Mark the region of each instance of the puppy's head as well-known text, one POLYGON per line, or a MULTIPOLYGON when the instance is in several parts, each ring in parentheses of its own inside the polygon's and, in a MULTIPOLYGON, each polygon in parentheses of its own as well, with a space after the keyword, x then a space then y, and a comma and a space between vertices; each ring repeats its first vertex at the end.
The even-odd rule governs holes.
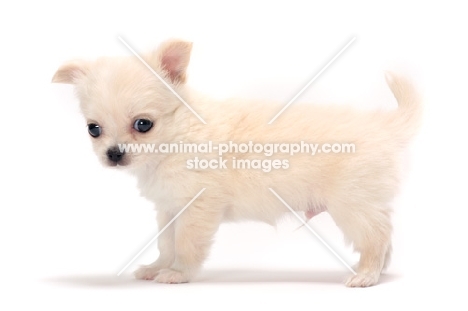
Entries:
MULTIPOLYGON (((95 61, 75 61, 69 62, 60 67, 53 77, 52 82, 74 84, 81 108, 87 122, 87 130, 92 140, 94 149, 103 164, 109 166, 125 166, 132 167, 144 164, 154 158, 148 153, 126 152, 121 148, 123 144, 155 144, 173 140, 177 131, 174 116, 182 104, 167 87, 158 78, 154 73, 135 57, 126 58, 102 58, 95 61)), ((147 64, 179 94, 183 97, 186 72, 190 57, 191 43, 173 40, 163 43, 158 49, 142 57, 147 64)))

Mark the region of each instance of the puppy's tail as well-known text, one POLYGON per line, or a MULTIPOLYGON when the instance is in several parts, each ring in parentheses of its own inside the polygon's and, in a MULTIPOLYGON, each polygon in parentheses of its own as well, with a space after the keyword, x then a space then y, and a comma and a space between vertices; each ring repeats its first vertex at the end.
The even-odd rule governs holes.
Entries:
POLYGON ((386 71, 386 80, 398 103, 398 109, 392 117, 393 133, 404 142, 406 142, 412 138, 417 132, 420 126, 422 120, 423 108, 421 99, 418 93, 412 83, 404 77, 396 75, 386 71))

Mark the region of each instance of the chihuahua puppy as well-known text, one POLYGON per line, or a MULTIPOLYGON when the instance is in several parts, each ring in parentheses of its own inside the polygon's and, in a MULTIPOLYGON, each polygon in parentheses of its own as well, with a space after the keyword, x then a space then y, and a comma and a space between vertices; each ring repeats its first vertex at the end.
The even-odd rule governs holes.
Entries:
POLYGON ((387 74, 387 82, 398 103, 398 108, 387 111, 364 111, 347 107, 308 105, 292 105, 271 124, 267 124, 283 106, 278 103, 234 99, 215 101, 199 95, 186 86, 186 74, 192 43, 171 39, 142 57, 163 80, 163 82, 136 57, 105 57, 93 61, 77 60, 66 63, 57 70, 52 82, 74 84, 95 152, 103 165, 129 171, 136 177, 142 195, 154 203, 157 210, 157 224, 161 230, 203 189, 207 189, 159 236, 160 257, 153 263, 139 268, 135 273, 136 278, 164 283, 178 283, 189 282, 201 267, 209 252, 213 237, 223 221, 256 220, 273 224, 290 210, 268 189, 273 189, 294 211, 305 214, 306 220, 323 211, 328 212, 361 257, 355 275, 351 275, 345 285, 352 287, 367 287, 377 283, 382 270, 389 263, 391 252, 391 203, 397 192, 400 181, 400 160, 403 151, 416 132, 421 118, 421 103, 412 85, 403 77, 387 74), (301 142, 323 144, 345 143, 354 144, 355 150, 351 153, 295 153, 279 152, 273 156, 260 153, 229 150, 220 157, 216 152, 210 153, 130 152, 121 148, 122 144, 157 144, 186 143, 226 142, 272 144, 288 144, 301 142), (227 164, 216 168, 193 166, 194 159, 227 160, 227 164), (238 160, 261 163, 261 167, 235 166, 238 160), (273 158, 279 161, 269 170, 265 170, 264 162, 273 158), (205 120, 205 124, 179 99, 181 98, 205 120), (180 97, 176 96, 167 86, 168 84, 180 97))

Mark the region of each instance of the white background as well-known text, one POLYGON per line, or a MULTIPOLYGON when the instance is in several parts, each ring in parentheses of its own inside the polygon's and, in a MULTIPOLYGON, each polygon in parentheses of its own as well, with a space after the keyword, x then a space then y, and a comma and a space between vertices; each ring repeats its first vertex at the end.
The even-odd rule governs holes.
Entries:
MULTIPOLYGON (((421 1, 393 1, 382 4, 372 1, 328 1, 324 4, 287 1, 283 3, 194 3, 174 1, 133 1, 123 4, 82 0, 70 3, 48 1, 2 4, 0 10, 0 38, 1 192, 0 200, 1 294, 0 309, 46 308, 50 310, 151 310, 193 307, 210 309, 266 309, 335 308, 393 310, 399 306, 444 306, 448 309, 463 309, 467 303, 463 293, 467 276, 466 219, 467 200, 466 133, 468 52, 466 10, 462 5, 447 0, 438 6, 421 1), (148 263, 157 257, 156 245, 151 246, 120 278, 115 275, 157 232, 152 204, 139 197, 133 179, 126 174, 101 167, 91 149, 88 135, 71 86, 50 84, 51 77, 60 64, 69 59, 131 53, 117 40, 120 35, 139 51, 144 51, 173 36, 195 42, 189 77, 192 86, 208 94, 221 97, 237 95, 287 101, 298 91, 354 36, 357 40, 310 88, 298 101, 349 104, 369 108, 396 106, 384 82, 383 71, 387 69, 410 74, 424 96, 427 109, 425 123, 408 156, 410 166, 400 195, 395 201, 395 248, 393 264, 378 286, 365 289, 347 289, 341 282, 350 274, 306 229, 294 230, 299 224, 293 219, 284 220, 275 228, 255 223, 224 225, 218 234, 212 254, 203 271, 193 284, 167 285, 132 280, 130 273, 139 264, 148 263)), ((343 243, 340 233, 325 214, 310 222, 350 264, 357 259, 343 243)))

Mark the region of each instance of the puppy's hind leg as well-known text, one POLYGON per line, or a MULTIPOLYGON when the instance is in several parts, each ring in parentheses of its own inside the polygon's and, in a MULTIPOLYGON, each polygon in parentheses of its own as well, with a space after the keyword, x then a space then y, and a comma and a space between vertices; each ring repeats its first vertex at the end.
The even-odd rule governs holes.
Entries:
POLYGON ((331 216, 343 232, 346 238, 353 243, 354 249, 360 253, 360 258, 356 272, 357 274, 352 276, 346 281, 346 285, 350 287, 366 287, 371 286, 377 283, 382 270, 391 250, 391 233, 392 229, 390 219, 390 211, 382 207, 366 203, 362 203, 357 206, 329 206, 329 211, 331 216))

